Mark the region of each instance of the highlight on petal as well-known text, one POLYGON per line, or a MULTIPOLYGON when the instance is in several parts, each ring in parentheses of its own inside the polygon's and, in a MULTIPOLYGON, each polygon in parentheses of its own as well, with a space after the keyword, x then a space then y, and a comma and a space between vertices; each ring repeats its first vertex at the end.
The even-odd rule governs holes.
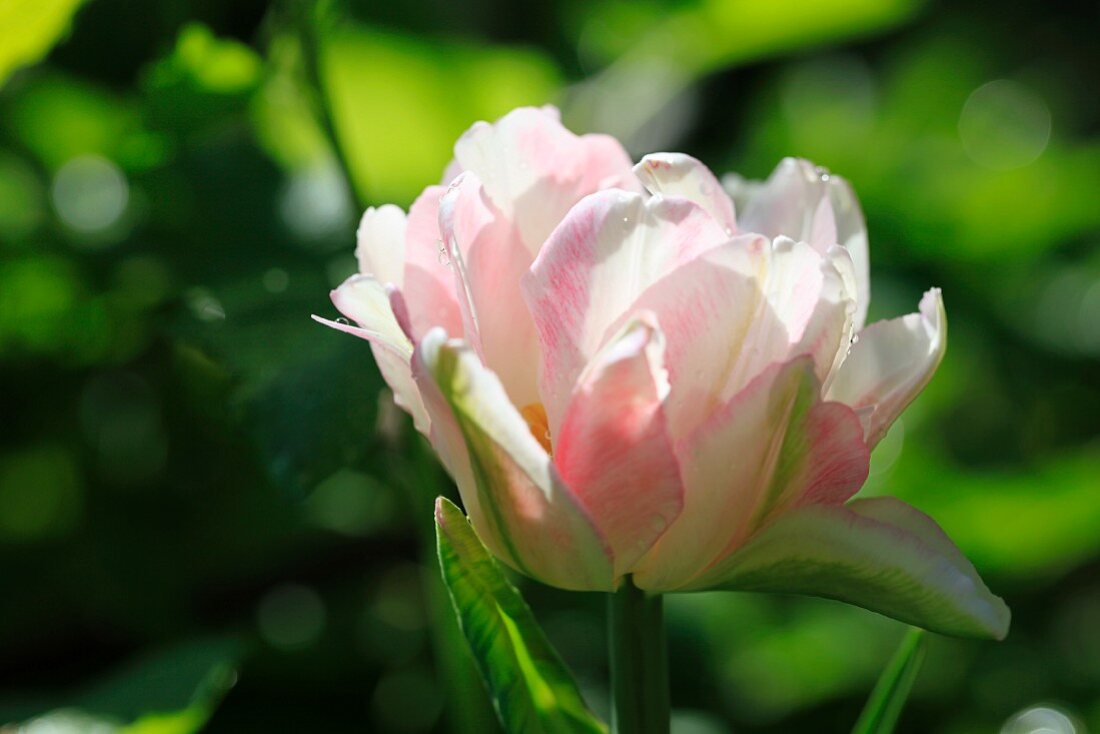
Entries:
POLYGON ((430 421, 411 373, 410 360, 413 353, 412 344, 391 308, 391 300, 400 301, 400 292, 395 287, 383 285, 370 276, 357 275, 351 277, 331 293, 331 299, 339 311, 358 326, 331 321, 314 316, 315 320, 331 327, 363 338, 370 342, 373 355, 383 377, 393 392, 395 402, 410 414, 418 431, 427 434, 430 430, 430 421))
POLYGON ((908 505, 890 496, 855 500, 843 506, 806 506, 787 513, 751 538, 749 542, 683 590, 723 589, 803 594, 841 600, 935 632, 958 636, 1003 639, 1007 633, 1011 615, 1004 602, 986 587, 971 564, 932 519, 908 505))
POLYGON ((441 186, 430 186, 413 202, 408 214, 405 239, 405 259, 402 290, 408 306, 409 320, 413 333, 419 337, 437 326, 452 334, 462 334, 462 319, 455 293, 454 278, 439 229, 439 205, 446 188, 441 186))
POLYGON ((471 127, 455 144, 455 159, 462 168, 477 175, 494 204, 515 224, 528 251, 533 258, 553 229, 575 203, 588 194, 610 187, 636 188, 630 158, 618 141, 607 135, 593 134, 578 136, 561 125, 558 112, 554 107, 534 108, 515 109, 493 124, 480 122, 471 127))
POLYGON ((377 208, 373 207, 368 208, 361 218, 357 232, 357 244, 355 252, 361 274, 372 276, 381 283, 392 283, 399 287, 403 286, 404 276, 406 225, 406 215, 399 207, 389 204, 377 208))
POLYGON ((683 513, 635 569, 634 580, 638 587, 653 591, 676 590, 690 583, 699 572, 734 551, 759 528, 800 504, 841 504, 857 492, 868 474, 869 452, 862 439, 861 425, 850 407, 821 401, 812 359, 806 356, 769 368, 677 446, 686 489, 683 513))
POLYGON ((862 328, 870 299, 869 259, 866 226, 857 198, 847 181, 803 159, 784 158, 764 184, 744 181, 735 177, 727 178, 727 187, 735 199, 743 200, 745 205, 739 205, 738 231, 757 232, 773 238, 781 235, 816 245, 823 253, 829 245, 838 244, 846 248, 851 256, 856 279, 858 296, 854 321, 857 329, 862 328), (836 238, 828 242, 831 234, 836 238))
POLYGON ((536 328, 541 349, 540 392, 555 436, 574 384, 584 367, 608 337, 608 331, 645 289, 684 263, 729 239, 723 228, 699 206, 682 198, 645 197, 617 189, 591 195, 575 206, 551 236, 521 286, 536 328))
POLYGON ((865 415, 865 430, 868 443, 873 447, 884 436, 892 423, 927 384, 941 361, 946 349, 946 317, 940 289, 930 289, 922 298, 918 312, 894 319, 873 324, 861 332, 846 358, 837 371, 827 393, 829 399, 842 402, 865 415))
POLYGON ((554 461, 562 477, 584 504, 613 550, 616 576, 626 574, 679 514, 684 499, 679 467, 668 431, 664 402, 670 389, 663 365, 664 340, 652 318, 642 318, 628 325, 597 355, 581 377, 565 413, 558 442, 554 448, 554 461))
POLYGON ((464 172, 456 179, 440 201, 440 230, 446 245, 467 340, 503 383, 513 403, 522 406, 540 402, 537 381, 538 346, 535 329, 523 299, 520 284, 533 259, 523 244, 516 229, 500 212, 486 194, 480 181, 474 173, 464 172))
POLYGON ((433 330, 419 343, 413 368, 441 442, 470 517, 481 537, 501 559, 527 575, 556 587, 574 590, 611 590, 613 582, 611 551, 582 505, 560 478, 546 451, 529 431, 525 420, 508 398, 498 378, 482 365, 476 354, 462 342, 449 340, 441 330, 433 330), (458 456, 464 447, 467 457, 458 456))
POLYGON ((733 201, 711 171, 697 159, 682 153, 655 153, 644 156, 634 168, 634 172, 645 187, 653 194, 686 198, 698 204, 712 216, 732 235, 736 230, 736 219, 733 201))

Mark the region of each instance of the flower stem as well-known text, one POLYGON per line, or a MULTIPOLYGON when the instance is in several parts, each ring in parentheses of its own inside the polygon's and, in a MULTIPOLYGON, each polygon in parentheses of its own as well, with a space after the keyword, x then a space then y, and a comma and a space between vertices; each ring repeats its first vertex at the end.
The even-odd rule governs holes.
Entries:
POLYGON ((648 595, 634 585, 628 576, 619 590, 609 596, 608 613, 612 695, 612 730, 614 734, 668 734, 670 730, 670 710, 666 636, 663 618, 662 596, 648 595))

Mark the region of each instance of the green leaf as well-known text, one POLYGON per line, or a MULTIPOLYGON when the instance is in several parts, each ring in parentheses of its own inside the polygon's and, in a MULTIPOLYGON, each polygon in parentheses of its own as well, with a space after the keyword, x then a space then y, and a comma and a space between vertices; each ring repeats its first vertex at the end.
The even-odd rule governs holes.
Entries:
POLYGON ((911 627, 893 657, 879 679, 862 713, 853 730, 853 734, 890 734, 893 730, 917 676, 925 655, 926 648, 924 631, 911 627))
POLYGON ((57 700, 36 702, 32 696, 19 696, 20 703, 11 707, 0 705, 0 723, 24 719, 28 730, 86 731, 107 734, 193 734, 201 730, 235 680, 235 667, 241 651, 238 641, 228 638, 213 638, 191 641, 141 658, 83 690, 57 700))
POLYGON ((12 72, 21 66, 40 61, 67 30, 75 12, 85 0, 5 0, 0 6, 0 87, 5 82, 12 72))
POLYGON ((442 573, 462 629, 479 668, 505 731, 531 733, 605 732, 606 728, 588 709, 571 675, 547 639, 518 591, 509 583, 460 510, 445 498, 438 498, 436 506, 437 539, 442 573))

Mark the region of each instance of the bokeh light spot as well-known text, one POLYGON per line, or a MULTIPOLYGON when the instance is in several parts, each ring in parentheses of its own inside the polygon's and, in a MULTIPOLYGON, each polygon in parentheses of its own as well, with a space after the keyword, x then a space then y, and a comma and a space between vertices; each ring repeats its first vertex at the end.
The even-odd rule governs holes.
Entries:
POLYGON ((41 445, 0 458, 0 539, 16 542, 31 542, 64 534, 74 526, 82 510, 81 482, 77 467, 69 452, 57 446, 41 445))
POLYGON ((100 474, 107 480, 120 485, 134 485, 155 477, 163 467, 167 457, 168 443, 158 398, 147 382, 137 374, 120 372, 95 376, 85 388, 81 396, 79 412, 81 425, 86 441, 94 449, 100 474))
POLYGON ((94 155, 83 155, 72 159, 63 165, 54 178, 51 193, 52 202, 59 217, 68 227, 81 234, 100 234, 117 224, 126 210, 130 195, 126 177, 116 165, 102 156, 94 155))
POLYGON ((394 508, 391 493, 365 474, 346 469, 338 471, 320 483, 311 495, 307 507, 308 516, 316 525, 343 535, 354 536, 366 536, 387 526, 393 520, 394 508))
POLYGON ((273 588, 261 599, 257 613, 258 626, 262 638, 273 647, 284 650, 294 650, 307 647, 318 639, 323 631, 326 620, 326 610, 323 600, 313 589, 292 583, 273 588))
POLYGON ((280 200, 280 213, 283 221, 294 235, 304 242, 312 243, 343 233, 352 216, 348 187, 339 170, 333 164, 302 169, 293 173, 284 188, 280 200))
POLYGON ((186 295, 186 301, 193 315, 202 322, 214 322, 224 320, 226 316, 225 310, 220 300, 215 297, 211 292, 204 288, 192 288, 186 295))
POLYGON ((289 274, 283 268, 270 268, 262 275, 262 285, 267 292, 273 294, 280 294, 285 292, 289 285, 289 274))
POLYGON ((1010 170, 1022 167, 1036 160, 1048 146, 1051 132, 1051 112, 1045 101, 1026 87, 1014 81, 1002 79, 987 83, 974 91, 963 106, 958 125, 959 136, 967 155, 978 164, 996 170, 1010 170))
POLYGON ((1008 720, 1000 730, 1000 734, 1079 734, 1083 732, 1067 714, 1057 709, 1047 706, 1034 706, 1017 713, 1008 720))
POLYGON ((372 707, 385 731, 415 732, 428 730, 440 715, 442 699, 433 676, 428 671, 418 668, 388 673, 379 681, 372 698, 372 707))

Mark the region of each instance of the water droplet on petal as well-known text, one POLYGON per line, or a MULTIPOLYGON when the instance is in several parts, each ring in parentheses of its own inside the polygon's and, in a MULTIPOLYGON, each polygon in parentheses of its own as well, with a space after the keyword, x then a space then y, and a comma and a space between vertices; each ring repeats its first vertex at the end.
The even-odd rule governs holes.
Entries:
POLYGON ((444 267, 449 267, 451 263, 449 254, 446 247, 441 240, 437 240, 438 252, 437 258, 440 265, 444 267))
POLYGON ((341 324, 349 327, 350 323, 348 319, 343 317, 339 317, 335 319, 335 323, 341 324))

